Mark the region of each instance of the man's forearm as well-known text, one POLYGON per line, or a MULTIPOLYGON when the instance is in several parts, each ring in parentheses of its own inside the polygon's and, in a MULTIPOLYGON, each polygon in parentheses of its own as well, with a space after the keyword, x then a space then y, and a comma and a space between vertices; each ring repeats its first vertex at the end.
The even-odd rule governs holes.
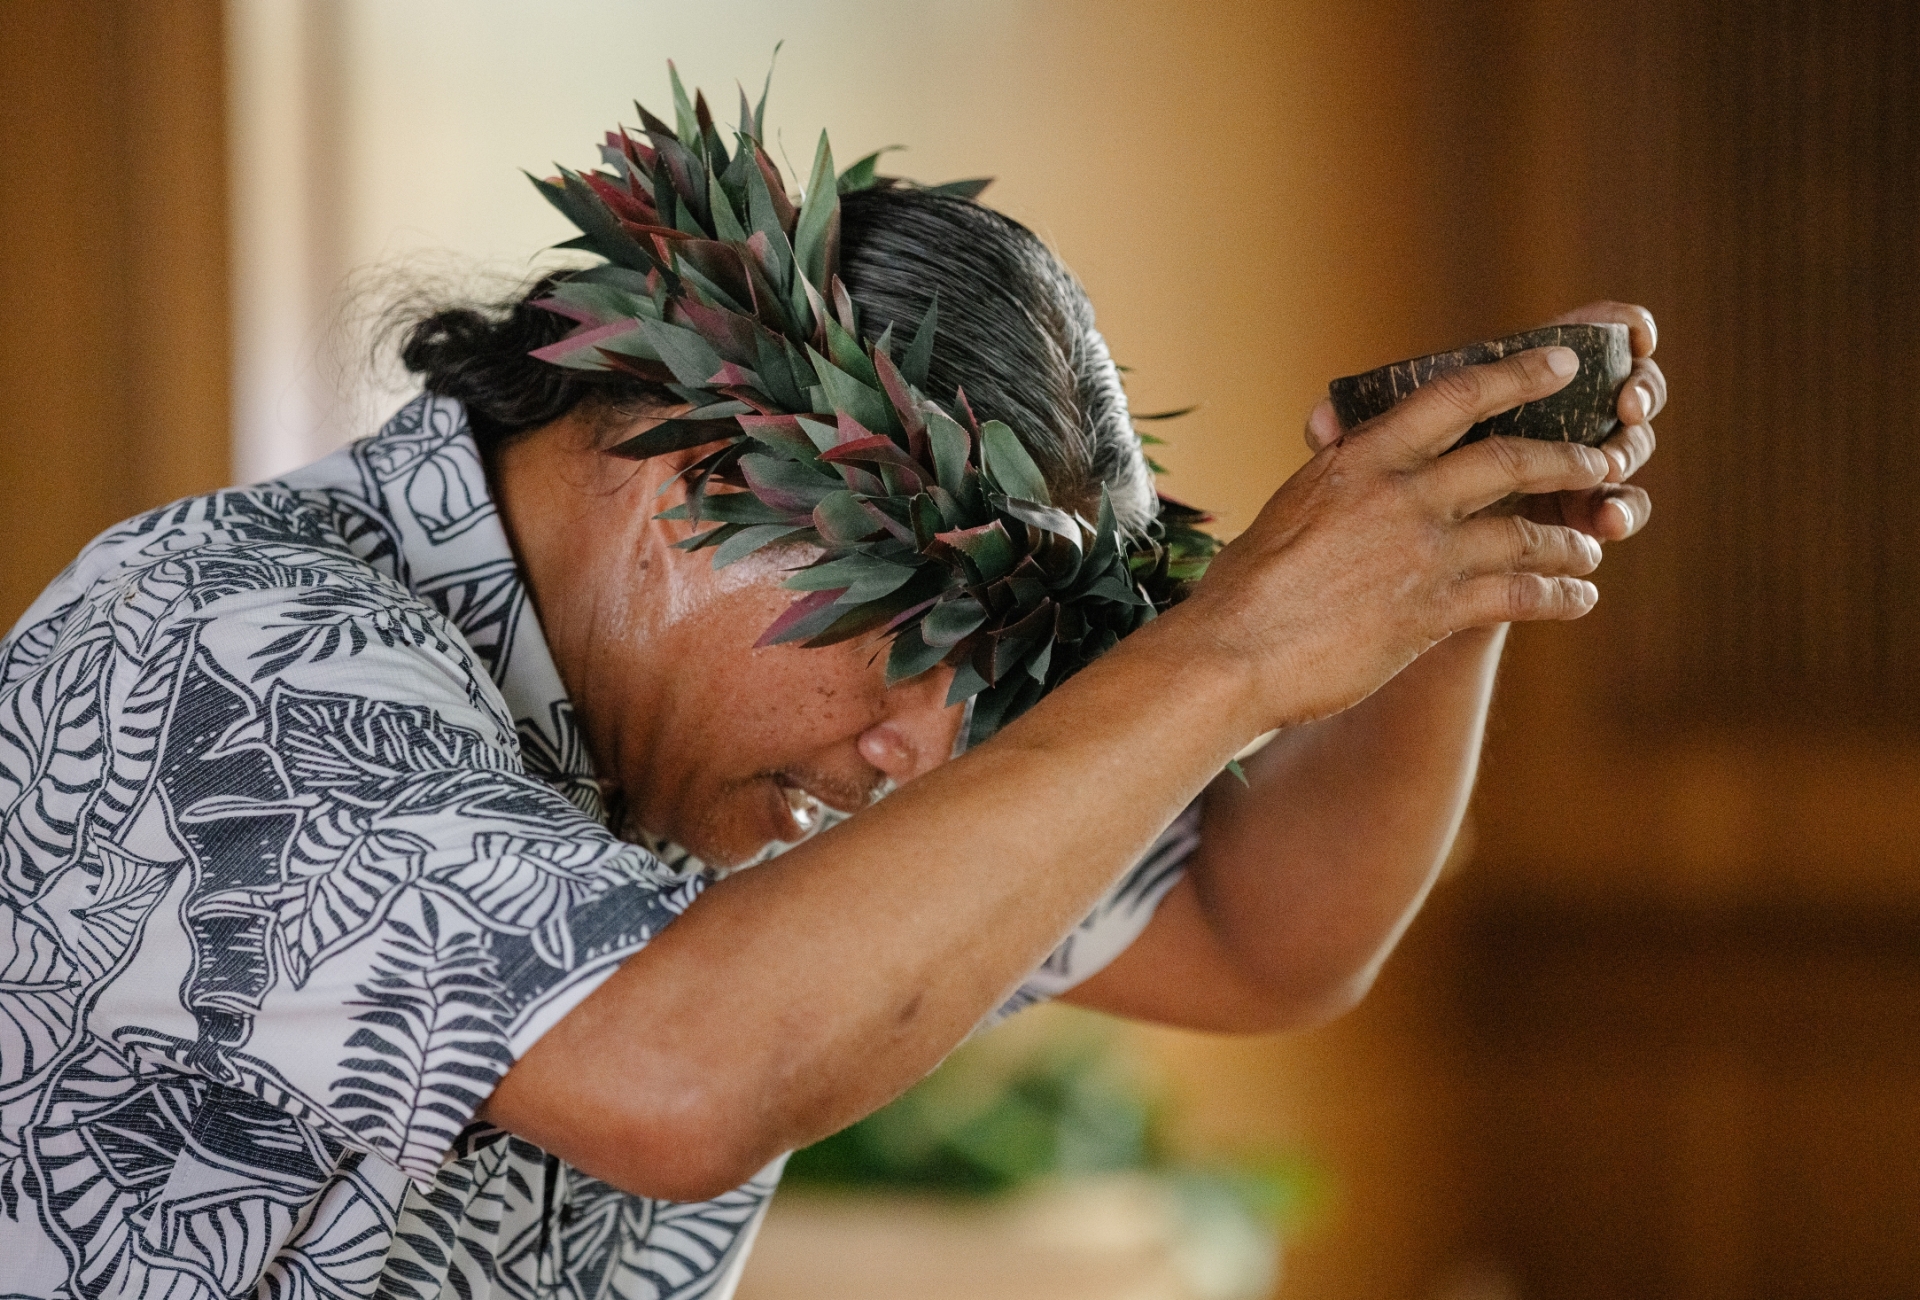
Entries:
POLYGON ((1452 843, 1471 792, 1505 628, 1463 631, 1436 646, 1365 701, 1342 714, 1284 732, 1246 764, 1250 786, 1220 779, 1208 791, 1202 843, 1190 868, 1191 888, 1227 959, 1255 986, 1335 1013, 1363 993, 1427 893, 1452 843))
POLYGON ((1178 639, 1173 618, 1127 641, 981 749, 918 779, 875 807, 765 866, 721 882, 533 1047, 495 1092, 488 1113, 596 1175, 658 1195, 694 1200, 737 1182, 779 1151, 819 1138, 878 1106, 926 1072, 1025 974, 1245 739, 1222 720, 1246 713, 1238 672, 1209 673, 1178 639), (1155 689, 1182 673, 1182 691, 1155 689))

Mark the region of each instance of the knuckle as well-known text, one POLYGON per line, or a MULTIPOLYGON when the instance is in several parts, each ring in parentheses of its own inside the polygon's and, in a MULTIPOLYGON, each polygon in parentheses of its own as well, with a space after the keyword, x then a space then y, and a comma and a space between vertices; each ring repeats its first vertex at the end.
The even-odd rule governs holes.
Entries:
POLYGON ((1435 401, 1463 414, 1473 414, 1478 410, 1484 382, 1479 375, 1480 367, 1466 367, 1445 372, 1431 380, 1426 388, 1434 394, 1435 401))
POLYGON ((1544 580, 1530 574, 1517 573, 1508 575, 1506 580, 1505 601, 1509 619, 1516 621, 1529 619, 1542 612, 1546 597, 1544 580))
POLYGON ((1503 479, 1512 483, 1518 483, 1524 480, 1526 467, 1526 453, 1522 440, 1508 437, 1492 437, 1484 440, 1481 444, 1487 450, 1482 454, 1490 460, 1503 479))
POLYGON ((1509 516, 1502 520, 1506 553, 1504 568, 1514 571, 1523 571, 1532 567, 1539 559, 1542 547, 1543 530, 1530 521, 1519 516, 1509 516))
POLYGON ((1603 452, 1578 443, 1566 442, 1545 445, 1559 449, 1550 472, 1555 479, 1565 478, 1573 480, 1590 479, 1598 483, 1610 470, 1603 452))

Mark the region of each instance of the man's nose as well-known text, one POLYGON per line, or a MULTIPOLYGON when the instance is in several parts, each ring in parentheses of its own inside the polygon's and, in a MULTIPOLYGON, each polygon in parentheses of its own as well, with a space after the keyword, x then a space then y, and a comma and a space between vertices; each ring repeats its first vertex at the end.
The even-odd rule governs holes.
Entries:
POLYGON ((965 704, 944 704, 954 671, 941 666, 886 691, 887 716, 859 736, 858 748, 862 758, 899 785, 941 764, 951 757, 965 713, 965 704))

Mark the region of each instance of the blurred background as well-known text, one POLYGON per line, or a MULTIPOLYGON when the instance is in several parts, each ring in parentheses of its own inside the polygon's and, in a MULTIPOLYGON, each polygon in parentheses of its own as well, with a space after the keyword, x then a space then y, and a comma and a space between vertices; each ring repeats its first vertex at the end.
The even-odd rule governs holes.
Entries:
POLYGON ((1920 336, 1920 22, 1912 0, 1686 0, 1604 6, 1565 0, 685 0, 0 0, 0 626, 10 622, 94 531, 165 499, 279 472, 373 429, 403 388, 368 352, 368 325, 395 296, 508 282, 567 231, 516 170, 592 164, 599 132, 667 99, 664 59, 726 101, 736 80, 756 88, 782 38, 769 119, 796 161, 825 124, 842 161, 900 142, 889 169, 929 181, 993 174, 988 199, 1044 236, 1088 283, 1139 410, 1201 405, 1163 432, 1169 489, 1241 528, 1302 457, 1300 421, 1331 376, 1522 327, 1599 296, 1651 307, 1674 395, 1646 481, 1658 505, 1647 533, 1609 556, 1593 616, 1516 635, 1467 841, 1370 1000, 1338 1024, 1302 1037, 1224 1040, 1046 1014, 991 1036, 873 1145, 825 1161, 826 1180, 868 1189, 789 1198, 770 1225, 742 1296, 1231 1296, 1266 1291, 1261 1232, 1282 1234, 1284 1298, 1902 1297, 1920 1294, 1920 336), (1016 1187, 1013 1201, 929 1196, 920 1186, 1016 1187), (1195 1212, 1224 1187, 1237 1211, 1195 1212))

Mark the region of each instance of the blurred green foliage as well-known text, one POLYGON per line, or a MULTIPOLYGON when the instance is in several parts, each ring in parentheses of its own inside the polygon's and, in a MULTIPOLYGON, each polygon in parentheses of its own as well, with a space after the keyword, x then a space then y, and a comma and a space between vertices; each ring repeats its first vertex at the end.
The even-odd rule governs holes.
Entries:
POLYGON ((796 1153, 787 1167, 787 1181, 819 1185, 905 1188, 973 1194, 1005 1193, 1045 1176, 1141 1168, 1151 1163, 1151 1109, 1147 1096, 1119 1075, 1104 1045, 1082 1039, 1049 1042, 1008 1067, 1003 1054, 979 1042, 963 1046, 929 1078, 880 1111, 813 1146, 796 1153))
POLYGON ((1066 1008, 1049 1008, 977 1036, 959 1048, 928 1078, 880 1111, 791 1157, 785 1177, 788 1184, 839 1189, 893 1189, 980 1196, 1008 1193, 1044 1179, 1137 1170, 1164 1178, 1181 1201, 1195 1207, 1231 1203, 1240 1213, 1276 1227, 1295 1225, 1319 1199, 1321 1180, 1311 1166, 1298 1158, 1262 1156, 1199 1164, 1176 1157, 1164 1139, 1168 1100, 1120 1047, 1112 1021, 1066 1008))

